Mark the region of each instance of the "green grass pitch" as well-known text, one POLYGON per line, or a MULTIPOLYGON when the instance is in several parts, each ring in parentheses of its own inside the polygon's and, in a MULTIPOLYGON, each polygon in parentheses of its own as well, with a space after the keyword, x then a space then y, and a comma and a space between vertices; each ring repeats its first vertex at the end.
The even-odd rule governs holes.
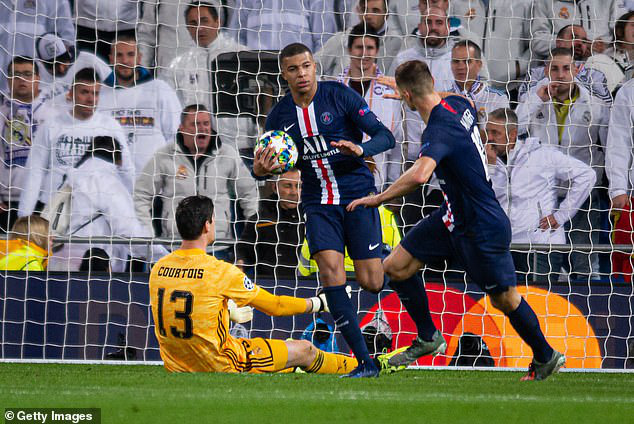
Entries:
POLYGON ((169 374, 160 366, 25 364, 0 363, 0 403, 1 407, 102 407, 102 423, 265 423, 284 424, 307 423, 469 423, 598 423, 634 423, 634 374, 561 373, 544 382, 519 382, 520 373, 508 372, 411 370, 374 379, 350 380, 327 375, 287 374, 271 375, 169 374))

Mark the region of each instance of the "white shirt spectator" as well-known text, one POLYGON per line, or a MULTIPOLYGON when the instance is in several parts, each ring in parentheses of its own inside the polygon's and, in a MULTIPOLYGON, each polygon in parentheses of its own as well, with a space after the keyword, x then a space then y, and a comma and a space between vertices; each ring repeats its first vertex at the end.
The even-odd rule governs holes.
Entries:
POLYGON ((38 199, 46 205, 50 197, 62 184, 64 174, 77 163, 91 143, 94 136, 111 136, 121 144, 123 165, 119 170, 122 180, 131 193, 134 180, 134 166, 127 145, 126 139, 120 126, 109 114, 97 111, 88 120, 80 120, 73 117, 70 108, 65 108, 49 118, 37 131, 27 162, 28 176, 25 189, 21 196, 18 216, 28 216, 33 212, 38 199))
POLYGON ((553 146, 543 145, 535 138, 518 139, 515 146, 509 153, 506 164, 499 156, 495 165, 488 165, 489 173, 497 199, 509 217, 511 223, 513 243, 566 244, 564 224, 573 218, 589 194, 596 181, 596 175, 590 167, 553 146), (552 213, 559 226, 556 230, 543 230, 539 228, 540 219, 552 213), (563 201, 557 204, 561 186, 566 186, 569 182, 570 186, 563 201))
POLYGON ((634 180, 634 172, 632 164, 632 160, 634 153, 634 80, 630 80, 619 90, 615 98, 610 117, 605 157, 606 167, 606 172, 609 182, 609 192, 610 198, 624 194, 630 194, 634 180))
POLYGON ((76 21, 76 25, 101 31, 114 32, 124 30, 134 29, 139 17, 139 2, 127 0, 75 0, 76 21))
POLYGON ((115 85, 114 73, 106 80, 100 94, 99 109, 110 114, 121 126, 126 136, 127 144, 134 161, 137 176, 159 148, 171 142, 176 134, 180 121, 181 105, 174 91, 163 81, 154 79, 146 68, 136 68, 141 77, 136 80, 135 86, 128 88, 115 85))
POLYGON ((486 118, 489 113, 500 108, 509 108, 509 100, 506 94, 499 90, 490 87, 487 82, 478 78, 472 85, 470 89, 467 91, 462 90, 454 81, 450 90, 449 91, 462 95, 470 99, 474 102, 475 108, 478 114, 478 121, 482 127, 486 121, 486 118))

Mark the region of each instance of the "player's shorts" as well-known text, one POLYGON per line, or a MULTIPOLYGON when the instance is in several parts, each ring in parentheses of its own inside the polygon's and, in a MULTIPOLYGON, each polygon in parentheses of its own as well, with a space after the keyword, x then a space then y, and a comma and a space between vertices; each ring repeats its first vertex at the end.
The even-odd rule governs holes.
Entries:
POLYGON ((509 248, 511 237, 510 226, 503 225, 495 231, 485 235, 479 234, 456 235, 449 231, 442 220, 444 209, 440 209, 418 223, 405 236, 401 242, 401 246, 413 256, 423 262, 428 264, 450 259, 454 259, 463 266, 468 276, 486 293, 500 293, 506 291, 508 287, 516 285, 516 279, 515 268, 509 248))
POLYGON ((243 370, 247 372, 258 373, 269 373, 283 370, 286 366, 288 358, 288 349, 284 341, 273 339, 254 338, 252 339, 237 339, 246 349, 247 355, 246 364, 243 370))
POLYGON ((322 250, 334 250, 345 254, 346 246, 350 259, 369 259, 382 257, 382 232, 379 214, 377 208, 358 208, 351 212, 346 211, 346 205, 308 205, 303 208, 306 215, 306 236, 311 256, 322 250))

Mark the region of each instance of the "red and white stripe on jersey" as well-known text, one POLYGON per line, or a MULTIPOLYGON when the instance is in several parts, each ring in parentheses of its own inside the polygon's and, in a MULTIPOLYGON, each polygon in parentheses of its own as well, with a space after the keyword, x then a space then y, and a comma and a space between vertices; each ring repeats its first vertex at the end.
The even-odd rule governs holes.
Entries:
POLYGON ((451 205, 448 198, 444 192, 443 191, 443 196, 445 200, 445 202, 447 206, 447 210, 445 214, 443 215, 442 220, 449 232, 452 232, 455 226, 454 225, 454 218, 453 214, 451 210, 451 205))
MULTIPOLYGON (((338 205, 340 202, 340 196, 337 182, 331 167, 327 159, 312 159, 311 164, 320 182, 321 190, 321 204, 331 204, 338 205)), ((311 138, 319 136, 319 132, 313 103, 311 103, 308 108, 302 108, 296 105, 296 111, 300 129, 303 138, 313 145, 316 142, 311 138)))

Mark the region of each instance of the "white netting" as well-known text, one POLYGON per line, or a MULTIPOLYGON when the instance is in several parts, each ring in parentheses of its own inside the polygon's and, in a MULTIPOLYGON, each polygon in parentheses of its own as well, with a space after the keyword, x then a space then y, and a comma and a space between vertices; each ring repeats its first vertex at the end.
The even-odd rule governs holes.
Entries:
MULTIPOLYGON (((320 79, 340 81, 363 94, 370 108, 396 137, 396 147, 373 158, 377 188, 385 188, 417 159, 424 125, 419 115, 397 100, 384 98, 394 90, 376 80, 380 74, 393 75, 399 63, 416 59, 428 62, 438 90, 462 94, 474 101, 483 135, 488 134, 487 161, 494 189, 511 222, 519 289, 536 311, 548 340, 567 356, 571 368, 629 368, 633 226, 630 208, 634 90, 631 79, 634 50, 634 17, 618 1, 402 0, 384 0, 313 0, 103 1, 26 0, 0 4, 0 64, 2 164, 0 174, 0 230, 12 239, 2 243, 1 269, 29 271, 17 274, 3 272, 1 358, 95 359, 132 357, 146 361, 159 359, 149 313, 146 279, 149 266, 179 242, 173 216, 179 200, 200 193, 214 199, 217 241, 209 252, 236 263, 275 294, 313 295, 318 286, 316 269, 305 244, 304 216, 294 203, 299 197, 297 173, 279 181, 256 182, 250 174, 255 140, 263 131, 267 114, 288 89, 279 74, 278 51, 291 42, 302 42, 313 51, 320 79), (13 234, 8 233, 18 217, 41 212, 46 203, 57 230, 54 247, 46 265, 47 233, 38 220, 20 221, 13 234), (518 142, 509 148, 486 116, 501 108, 511 108, 492 120, 517 130, 518 142), (67 220, 63 212, 64 193, 73 200, 67 220), (201 105, 212 114, 195 112, 189 105, 201 105), (31 246, 18 240, 31 233, 31 246), (114 139, 121 155, 111 154, 114 139)), ((486 352, 471 346, 483 342, 496 366, 525 367, 532 354, 509 324, 453 262, 424 270, 433 318, 449 342, 448 353, 435 359, 436 365, 469 363, 469 353, 487 357, 486 352)), ((437 180, 382 211, 385 245, 396 246, 402 234, 444 202, 437 180)), ((395 294, 386 289, 378 298, 353 286, 361 324, 377 325, 375 311, 393 330, 393 347, 407 345, 416 331, 395 294)), ((235 332, 248 336, 312 338, 318 321, 312 317, 270 318, 258 314, 254 322, 235 332)), ((323 345, 346 350, 341 337, 326 340, 323 345)), ((333 326, 329 316, 323 316, 323 326, 333 326)))

